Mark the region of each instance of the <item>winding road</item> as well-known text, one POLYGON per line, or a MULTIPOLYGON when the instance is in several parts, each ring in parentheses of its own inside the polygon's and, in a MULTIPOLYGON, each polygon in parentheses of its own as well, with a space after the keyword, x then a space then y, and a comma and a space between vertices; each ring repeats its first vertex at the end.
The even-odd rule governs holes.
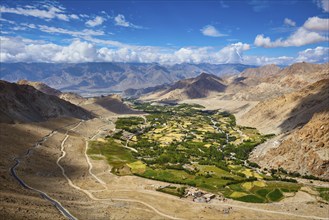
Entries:
MULTIPOLYGON (((92 190, 86 190, 74 184, 70 178, 67 175, 64 168, 60 163, 62 159, 66 156, 65 146, 66 140, 70 137, 69 132, 79 127, 84 121, 79 121, 81 122, 71 124, 64 127, 74 126, 66 131, 65 136, 61 143, 60 148, 61 153, 60 157, 56 161, 57 166, 61 169, 62 174, 67 181, 69 186, 84 193, 91 199, 95 201, 108 202, 112 203, 115 201, 120 201, 138 203, 143 205, 154 211, 157 214, 165 218, 174 219, 181 219, 176 217, 165 214, 160 211, 153 206, 145 202, 138 200, 134 199, 118 198, 107 198, 103 199, 95 197, 92 193, 92 190)), ((17 174, 16 169, 19 165, 21 161, 30 155, 34 148, 39 146, 46 141, 50 137, 57 133, 57 130, 62 129, 61 128, 54 130, 40 140, 31 147, 27 151, 23 156, 14 158, 15 163, 10 169, 11 174, 17 181, 20 185, 26 189, 33 191, 37 193, 43 198, 48 201, 59 210, 62 215, 71 220, 76 220, 77 218, 70 213, 60 202, 51 197, 46 193, 30 186, 23 181, 17 174)), ((260 212, 283 215, 296 217, 303 218, 324 220, 328 220, 329 218, 322 217, 309 215, 302 215, 281 211, 275 211, 259 208, 255 208, 247 206, 236 204, 227 203, 227 204, 221 203, 223 204, 208 204, 208 205, 224 207, 222 206, 232 207, 260 212)), ((92 171, 93 166, 87 154, 88 146, 88 141, 94 139, 101 131, 102 126, 98 130, 89 140, 85 139, 86 142, 85 147, 84 155, 86 159, 88 166, 88 172, 97 182, 103 186, 105 190, 108 190, 107 184, 100 178, 95 174, 92 171)), ((146 190, 137 190, 143 193, 150 193, 155 194, 155 192, 150 192, 146 190)), ((156 193, 158 197, 159 196, 163 196, 159 193, 156 193)), ((132 191, 136 192, 136 190, 130 190, 125 191, 132 191)), ((192 202, 187 200, 186 200, 186 202, 192 202)), ((162 195, 167 197, 168 195, 162 195)), ((176 199, 174 196, 172 199, 176 199)), ((178 200, 182 201, 181 199, 178 200)))
MULTIPOLYGON (((56 163, 58 165, 62 172, 62 174, 66 180, 67 180, 69 185, 73 188, 82 192, 88 196, 91 199, 95 201, 107 201, 111 202, 116 201, 121 201, 139 203, 144 205, 151 209, 156 213, 161 216, 164 217, 171 219, 176 219, 174 220, 181 219, 166 214, 161 212, 151 205, 142 201, 137 200, 133 199, 122 199, 118 198, 114 199, 110 198, 106 199, 101 199, 94 196, 90 191, 83 189, 80 187, 74 184, 72 181, 67 175, 64 168, 60 163, 60 161, 64 158, 66 154, 65 147, 65 143, 69 137, 70 136, 68 132, 73 130, 77 128, 77 127, 81 125, 82 121, 80 123, 66 132, 65 137, 61 143, 61 155, 58 159, 56 163)), ((92 172, 92 165, 90 162, 89 157, 88 159, 89 163, 88 164, 91 175, 99 182, 103 185, 104 183, 106 186, 106 183, 100 179, 94 174, 92 172)), ((96 137, 99 132, 100 132, 100 128, 95 135, 92 138, 96 137)), ((87 148, 84 153, 88 157, 86 154, 87 150, 87 148)), ((85 147, 88 147, 87 143, 85 147)))
MULTIPOLYGON (((43 198, 48 201, 59 210, 62 215, 71 220, 76 220, 77 218, 75 217, 65 208, 63 206, 60 202, 51 197, 46 193, 40 190, 34 188, 25 183, 17 174, 16 169, 19 165, 22 159, 24 159, 28 157, 33 150, 35 148, 39 146, 46 141, 50 137, 54 135, 60 128, 50 132, 49 134, 45 136, 30 148, 27 150, 26 154, 20 157, 16 157, 14 158, 15 164, 10 168, 10 172, 15 179, 17 180, 20 185, 26 189, 33 191, 37 193, 43 198)), ((64 127, 67 127, 73 125, 71 124, 66 126, 64 127)))

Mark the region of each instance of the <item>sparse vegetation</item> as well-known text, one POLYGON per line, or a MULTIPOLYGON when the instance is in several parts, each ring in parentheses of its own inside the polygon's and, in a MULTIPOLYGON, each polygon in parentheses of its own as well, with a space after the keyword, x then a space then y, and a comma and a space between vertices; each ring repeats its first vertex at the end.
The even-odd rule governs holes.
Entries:
POLYGON ((316 190, 318 191, 321 198, 329 202, 329 188, 321 187, 317 187, 316 190))

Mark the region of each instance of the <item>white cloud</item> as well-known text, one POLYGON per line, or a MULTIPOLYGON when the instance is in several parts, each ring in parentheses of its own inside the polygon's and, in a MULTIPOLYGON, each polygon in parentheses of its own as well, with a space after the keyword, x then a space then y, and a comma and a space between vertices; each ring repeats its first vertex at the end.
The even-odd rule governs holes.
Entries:
POLYGON ((308 20, 304 23, 304 27, 310 30, 317 31, 329 31, 329 20, 328 18, 322 19, 324 18, 314 17, 310 17, 312 18, 308 18, 308 20))
POLYGON ((53 55, 53 62, 74 62, 72 63, 81 62, 91 62, 96 60, 97 62, 97 51, 94 45, 91 44, 86 42, 82 42, 79 40, 74 40, 70 45, 66 47, 62 47, 60 51, 59 51, 53 55))
POLYGON ((272 41, 270 37, 266 37, 262 34, 257 35, 254 42, 255 45, 267 48, 280 47, 300 46, 327 41, 329 40, 328 36, 321 32, 329 30, 328 23, 329 25, 329 19, 323 19, 316 17, 311 17, 305 22, 303 26, 299 28, 287 38, 285 39, 280 38, 272 41))
POLYGON ((84 39, 90 42, 100 45, 115 47, 121 48, 122 47, 131 47, 133 46, 129 45, 122 43, 118 41, 109 40, 105 40, 94 38, 90 36, 85 36, 84 39))
POLYGON ((294 27, 295 25, 296 27, 296 22, 288 18, 285 18, 284 20, 284 24, 290 26, 294 27))
POLYGON ((96 16, 94 19, 90 20, 89 20, 85 23, 87 26, 94 27, 102 24, 105 20, 104 18, 100 16, 96 16))
POLYGON ((329 60, 329 47, 317 47, 313 49, 307 49, 298 53, 298 56, 296 60, 298 62, 303 62, 301 61, 316 63, 321 63, 328 62, 329 60))
POLYGON ((245 56, 244 59, 244 63, 246 64, 263 66, 264 65, 272 64, 281 65, 289 65, 295 62, 295 58, 293 57, 282 56, 278 57, 274 57, 258 56, 245 56))
POLYGON ((200 31, 201 31, 203 35, 208 36, 215 37, 219 37, 228 36, 225 34, 223 34, 218 31, 215 27, 211 25, 206 25, 208 26, 204 26, 200 31))
POLYGON ((217 55, 219 59, 223 63, 243 63, 244 59, 243 58, 243 52, 248 50, 250 49, 250 45, 239 42, 239 43, 232 44, 221 49, 217 54, 217 55))
POLYGON ((54 33, 65 34, 77 37, 92 36, 99 36, 104 35, 104 31, 85 29, 81 31, 73 31, 61 28, 54 27, 50 27, 45 25, 38 25, 40 31, 42 31, 48 33, 54 33))
POLYGON ((130 23, 126 21, 124 15, 118 14, 114 19, 116 25, 118 26, 129 27, 130 25, 130 23))
POLYGON ((133 28, 140 29, 143 27, 135 25, 127 21, 126 20, 124 15, 120 14, 118 14, 114 19, 115 25, 124 27, 128 27, 133 28))
POLYGON ((1 62, 61 62, 65 63, 94 62, 137 62, 146 63, 157 62, 161 64, 192 63, 211 63, 215 64, 226 63, 240 63, 258 65, 263 65, 272 63, 280 65, 288 65, 293 63, 302 61, 311 62, 328 62, 328 56, 329 48, 319 47, 313 49, 309 49, 299 52, 297 58, 284 56, 276 57, 254 56, 245 56, 244 52, 250 49, 250 45, 241 42, 228 45, 218 51, 212 47, 187 47, 176 49, 170 49, 161 47, 143 46, 132 46, 116 42, 118 47, 114 47, 110 48, 105 46, 100 48, 93 43, 88 42, 77 39, 73 40, 69 45, 63 46, 45 42, 15 37, 0 37, 1 42, 0 55, 1 62))
POLYGON ((3 62, 52 62, 52 58, 54 57, 54 54, 61 50, 61 46, 53 44, 46 43, 42 41, 36 41, 28 39, 21 38, 7 37, 0 37, 1 42, 0 55, 0 60, 3 62))
POLYGON ((0 16, 0 21, 2 22, 6 22, 10 24, 14 24, 15 26, 16 22, 2 18, 0 16))
POLYGON ((329 12, 329 0, 313 0, 317 5, 318 7, 323 9, 324 12, 329 12))
POLYGON ((70 18, 78 20, 76 19, 79 19, 79 16, 75 14, 71 14, 70 17, 70 18))
POLYGON ((287 39, 283 40, 280 38, 274 41, 273 41, 268 37, 264 37, 264 35, 257 35, 254 42, 255 45, 267 48, 281 47, 300 46, 321 42, 328 41, 327 37, 323 36, 316 32, 311 32, 306 29, 302 27, 297 30, 297 31, 287 38, 287 39))
POLYGON ((26 16, 30 16, 39 18, 44 19, 52 19, 56 18, 62 20, 67 21, 70 19, 69 18, 66 14, 65 15, 62 7, 50 6, 48 6, 46 10, 34 8, 33 6, 27 6, 23 7, 11 8, 3 6, 0 6, 0 9, 1 13, 9 13, 21 15, 26 16))

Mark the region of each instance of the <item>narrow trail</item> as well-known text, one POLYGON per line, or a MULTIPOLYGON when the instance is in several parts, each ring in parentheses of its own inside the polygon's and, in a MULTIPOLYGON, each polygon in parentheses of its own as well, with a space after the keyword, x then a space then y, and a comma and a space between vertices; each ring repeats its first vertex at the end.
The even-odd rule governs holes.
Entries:
MULTIPOLYGON (((144 205, 151 209, 156 213, 161 216, 164 217, 171 219, 181 219, 163 213, 161 212, 151 205, 142 201, 137 200, 133 199, 122 199, 118 198, 114 199, 108 198, 110 199, 101 199, 94 196, 90 191, 83 189, 80 187, 74 184, 70 178, 67 175, 64 168, 60 163, 61 159, 63 159, 66 155, 65 147, 65 143, 69 137, 70 136, 68 132, 73 130, 80 126, 82 122, 82 120, 79 124, 74 127, 70 129, 65 133, 65 137, 61 143, 61 152, 62 154, 58 159, 56 163, 61 170, 64 177, 68 182, 68 183, 71 187, 84 193, 91 199, 95 201, 102 201, 106 202, 107 201, 112 203, 114 201, 121 201, 139 203, 144 205)), ((100 180, 97 176, 93 174, 92 176, 95 177, 100 180)), ((94 137, 98 134, 96 133, 93 137, 94 137)), ((101 180, 101 182, 103 182, 104 183, 105 182, 101 180)), ((92 173, 91 168, 90 171, 92 173)))
POLYGON ((102 128, 107 125, 103 125, 105 126, 101 126, 98 130, 96 134, 94 135, 88 140, 85 140, 85 148, 84 155, 86 159, 88 166, 88 173, 98 181, 104 188, 104 189, 108 189, 108 188, 105 182, 99 178, 93 173, 92 172, 93 165, 92 164, 90 161, 90 160, 87 154, 88 149, 89 145, 89 140, 92 140, 101 132, 101 128, 102 128))
MULTIPOLYGON (((33 191, 37 193, 44 199, 48 201, 54 206, 55 206, 58 211, 65 217, 71 220, 76 220, 77 218, 72 215, 60 202, 50 196, 46 193, 40 190, 34 188, 30 186, 21 179, 17 174, 16 169, 19 165, 21 161, 21 160, 26 158, 30 155, 33 150, 33 149, 38 147, 43 143, 50 137, 57 133, 57 132, 60 128, 59 128, 52 131, 34 144, 32 147, 27 150, 26 154, 20 157, 16 157, 14 158, 15 164, 10 168, 10 172, 15 179, 17 180, 20 185, 26 189, 33 191)), ((70 124, 63 127, 62 128, 63 128, 74 125, 75 124, 70 124)))
MULTIPOLYGON (((34 188, 25 183, 16 173, 16 169, 19 165, 21 161, 30 155, 34 148, 39 146, 46 141, 50 137, 57 133, 57 130, 70 126, 74 126, 74 127, 66 131, 65 136, 60 145, 61 155, 56 162, 57 166, 62 170, 62 174, 67 181, 69 185, 73 188, 82 192, 88 196, 91 200, 98 201, 108 203, 112 203, 118 201, 137 203, 141 204, 147 207, 152 210, 159 215, 166 218, 173 219, 181 219, 161 212, 153 206, 145 202, 138 200, 134 199, 118 198, 106 198, 102 199, 96 197, 92 194, 93 190, 86 190, 74 184, 70 178, 67 175, 64 168, 59 162, 66 156, 65 146, 66 140, 70 137, 69 132, 79 127, 84 121, 79 121, 81 122, 68 125, 58 129, 54 130, 50 133, 37 142, 22 156, 14 158, 15 163, 10 169, 11 174, 18 182, 21 186, 29 190, 33 191, 37 193, 43 198, 48 201, 58 209, 63 216, 71 220, 78 220, 68 210, 63 207, 61 203, 48 195, 44 192, 34 188)), ((297 214, 281 211, 276 211, 259 208, 255 208, 247 206, 236 204, 226 204, 207 204, 212 206, 227 207, 233 207, 241 209, 251 210, 256 212, 260 212, 283 215, 310 219, 329 220, 329 218, 309 215, 303 215, 297 214)), ((107 190, 108 190, 107 184, 100 178, 91 171, 93 167, 87 154, 88 146, 88 139, 86 141, 85 150, 84 154, 86 158, 88 165, 88 171, 91 176, 107 190)), ((101 126, 96 133, 89 140, 93 140, 101 131, 101 126)), ((155 192, 148 192, 148 190, 137 190, 142 193, 155 194, 155 192)), ((186 202, 195 204, 196 205, 203 205, 201 204, 196 204, 191 201, 186 200, 186 202)), ((136 190, 122 190, 123 191, 132 192, 136 192, 136 190)))

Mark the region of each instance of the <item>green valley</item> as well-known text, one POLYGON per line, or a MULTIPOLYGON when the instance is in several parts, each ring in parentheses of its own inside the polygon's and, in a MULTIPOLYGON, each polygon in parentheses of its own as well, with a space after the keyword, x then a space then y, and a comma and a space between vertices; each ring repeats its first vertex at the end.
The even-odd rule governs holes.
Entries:
MULTIPOLYGON (((279 201, 284 198, 285 192, 297 192, 301 186, 290 179, 286 183, 276 176, 259 169, 258 165, 247 160, 249 154, 254 147, 268 139, 272 135, 262 135, 256 129, 237 125, 234 116, 228 112, 212 111, 204 110, 203 106, 182 104, 178 105, 173 105, 157 103, 142 103, 134 102, 133 108, 144 111, 148 115, 118 118, 116 122, 116 130, 105 138, 105 142, 93 141, 87 153, 91 156, 103 155, 112 167, 112 172, 117 175, 134 175, 142 177, 171 183, 197 187, 211 193, 223 195, 226 197, 241 201, 258 203, 279 201)), ((183 196, 182 190, 168 188, 159 190, 171 194, 183 196)))

